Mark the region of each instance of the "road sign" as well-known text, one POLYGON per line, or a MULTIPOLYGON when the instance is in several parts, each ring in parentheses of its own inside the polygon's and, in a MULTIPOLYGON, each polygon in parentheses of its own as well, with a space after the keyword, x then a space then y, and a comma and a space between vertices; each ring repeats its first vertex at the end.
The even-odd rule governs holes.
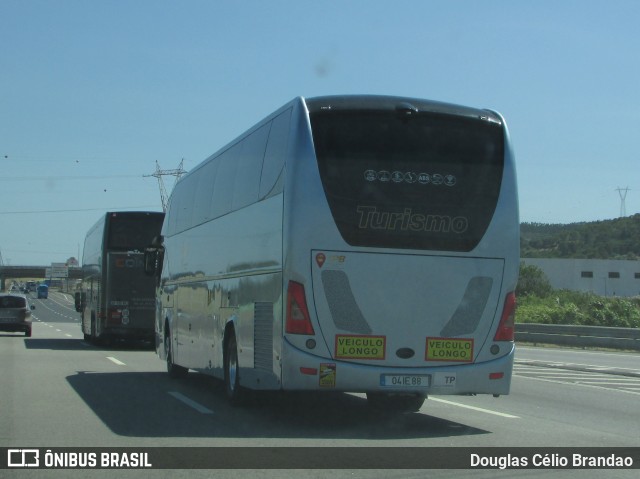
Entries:
POLYGON ((49 277, 52 278, 68 278, 68 268, 66 264, 64 263, 52 263, 50 269, 51 273, 49 277))

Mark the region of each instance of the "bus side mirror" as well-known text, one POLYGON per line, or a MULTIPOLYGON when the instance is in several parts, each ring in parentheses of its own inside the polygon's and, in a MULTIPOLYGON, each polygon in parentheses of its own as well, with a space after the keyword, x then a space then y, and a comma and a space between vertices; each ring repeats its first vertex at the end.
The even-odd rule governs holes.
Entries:
POLYGON ((157 255, 158 251, 157 248, 147 247, 144 253, 144 270, 146 275, 151 276, 155 276, 157 271, 157 255))
POLYGON ((164 243, 164 237, 161 235, 157 235, 159 236, 155 236, 152 240, 151 246, 157 248, 162 248, 164 243))
POLYGON ((79 292, 75 292, 74 297, 74 304, 76 312, 80 312, 81 311, 80 307, 81 301, 81 293, 79 292))
POLYGON ((74 293, 74 300, 75 308, 76 312, 82 312, 84 308, 86 300, 86 293, 84 292, 79 292, 79 291, 74 293))
POLYGON ((145 248, 144 257, 144 267, 145 273, 149 276, 155 276, 159 285, 159 282, 163 264, 164 252, 164 248, 162 245, 162 236, 154 238, 151 246, 145 248))

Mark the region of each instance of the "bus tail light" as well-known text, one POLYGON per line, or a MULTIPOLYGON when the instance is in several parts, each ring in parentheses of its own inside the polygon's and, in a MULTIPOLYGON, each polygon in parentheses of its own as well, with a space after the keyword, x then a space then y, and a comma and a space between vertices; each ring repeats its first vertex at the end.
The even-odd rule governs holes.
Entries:
POLYGON ((516 294, 512 292, 507 294, 500 322, 493 341, 514 341, 515 326, 516 294))
POLYGON ((109 309, 108 311, 107 320, 107 324, 112 325, 118 325, 121 323, 122 319, 122 315, 120 310, 116 309, 109 309))
POLYGON ((310 318, 307 306, 304 287, 302 284, 292 281, 288 283, 287 298, 287 307, 286 314, 285 333, 294 334, 315 335, 314 330, 310 318))

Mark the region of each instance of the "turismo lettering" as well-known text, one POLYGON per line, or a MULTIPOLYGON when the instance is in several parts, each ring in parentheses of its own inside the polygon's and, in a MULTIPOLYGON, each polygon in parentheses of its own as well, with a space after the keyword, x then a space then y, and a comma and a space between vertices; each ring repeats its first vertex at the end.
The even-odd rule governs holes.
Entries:
POLYGON ((445 215, 440 215, 413 213, 412 208, 405 208, 403 212, 386 212, 378 211, 376 206, 359 206, 356 208, 358 215, 358 227, 361 229, 369 229, 393 231, 413 231, 417 232, 421 231, 430 232, 452 233, 461 234, 466 232, 469 227, 469 222, 467 218, 462 216, 453 217, 445 215))

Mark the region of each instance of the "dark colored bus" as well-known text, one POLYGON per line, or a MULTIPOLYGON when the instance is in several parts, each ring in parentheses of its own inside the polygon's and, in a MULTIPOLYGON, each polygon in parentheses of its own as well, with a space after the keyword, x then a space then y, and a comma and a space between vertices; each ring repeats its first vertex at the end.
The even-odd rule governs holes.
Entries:
POLYGON ((96 341, 115 339, 151 340, 154 336, 155 286, 154 279, 147 276, 144 271, 144 249, 161 231, 164 213, 156 212, 107 212, 88 232, 85 239, 82 264, 83 276, 82 289, 75 294, 75 309, 82 314, 81 327, 85 340, 96 341))

